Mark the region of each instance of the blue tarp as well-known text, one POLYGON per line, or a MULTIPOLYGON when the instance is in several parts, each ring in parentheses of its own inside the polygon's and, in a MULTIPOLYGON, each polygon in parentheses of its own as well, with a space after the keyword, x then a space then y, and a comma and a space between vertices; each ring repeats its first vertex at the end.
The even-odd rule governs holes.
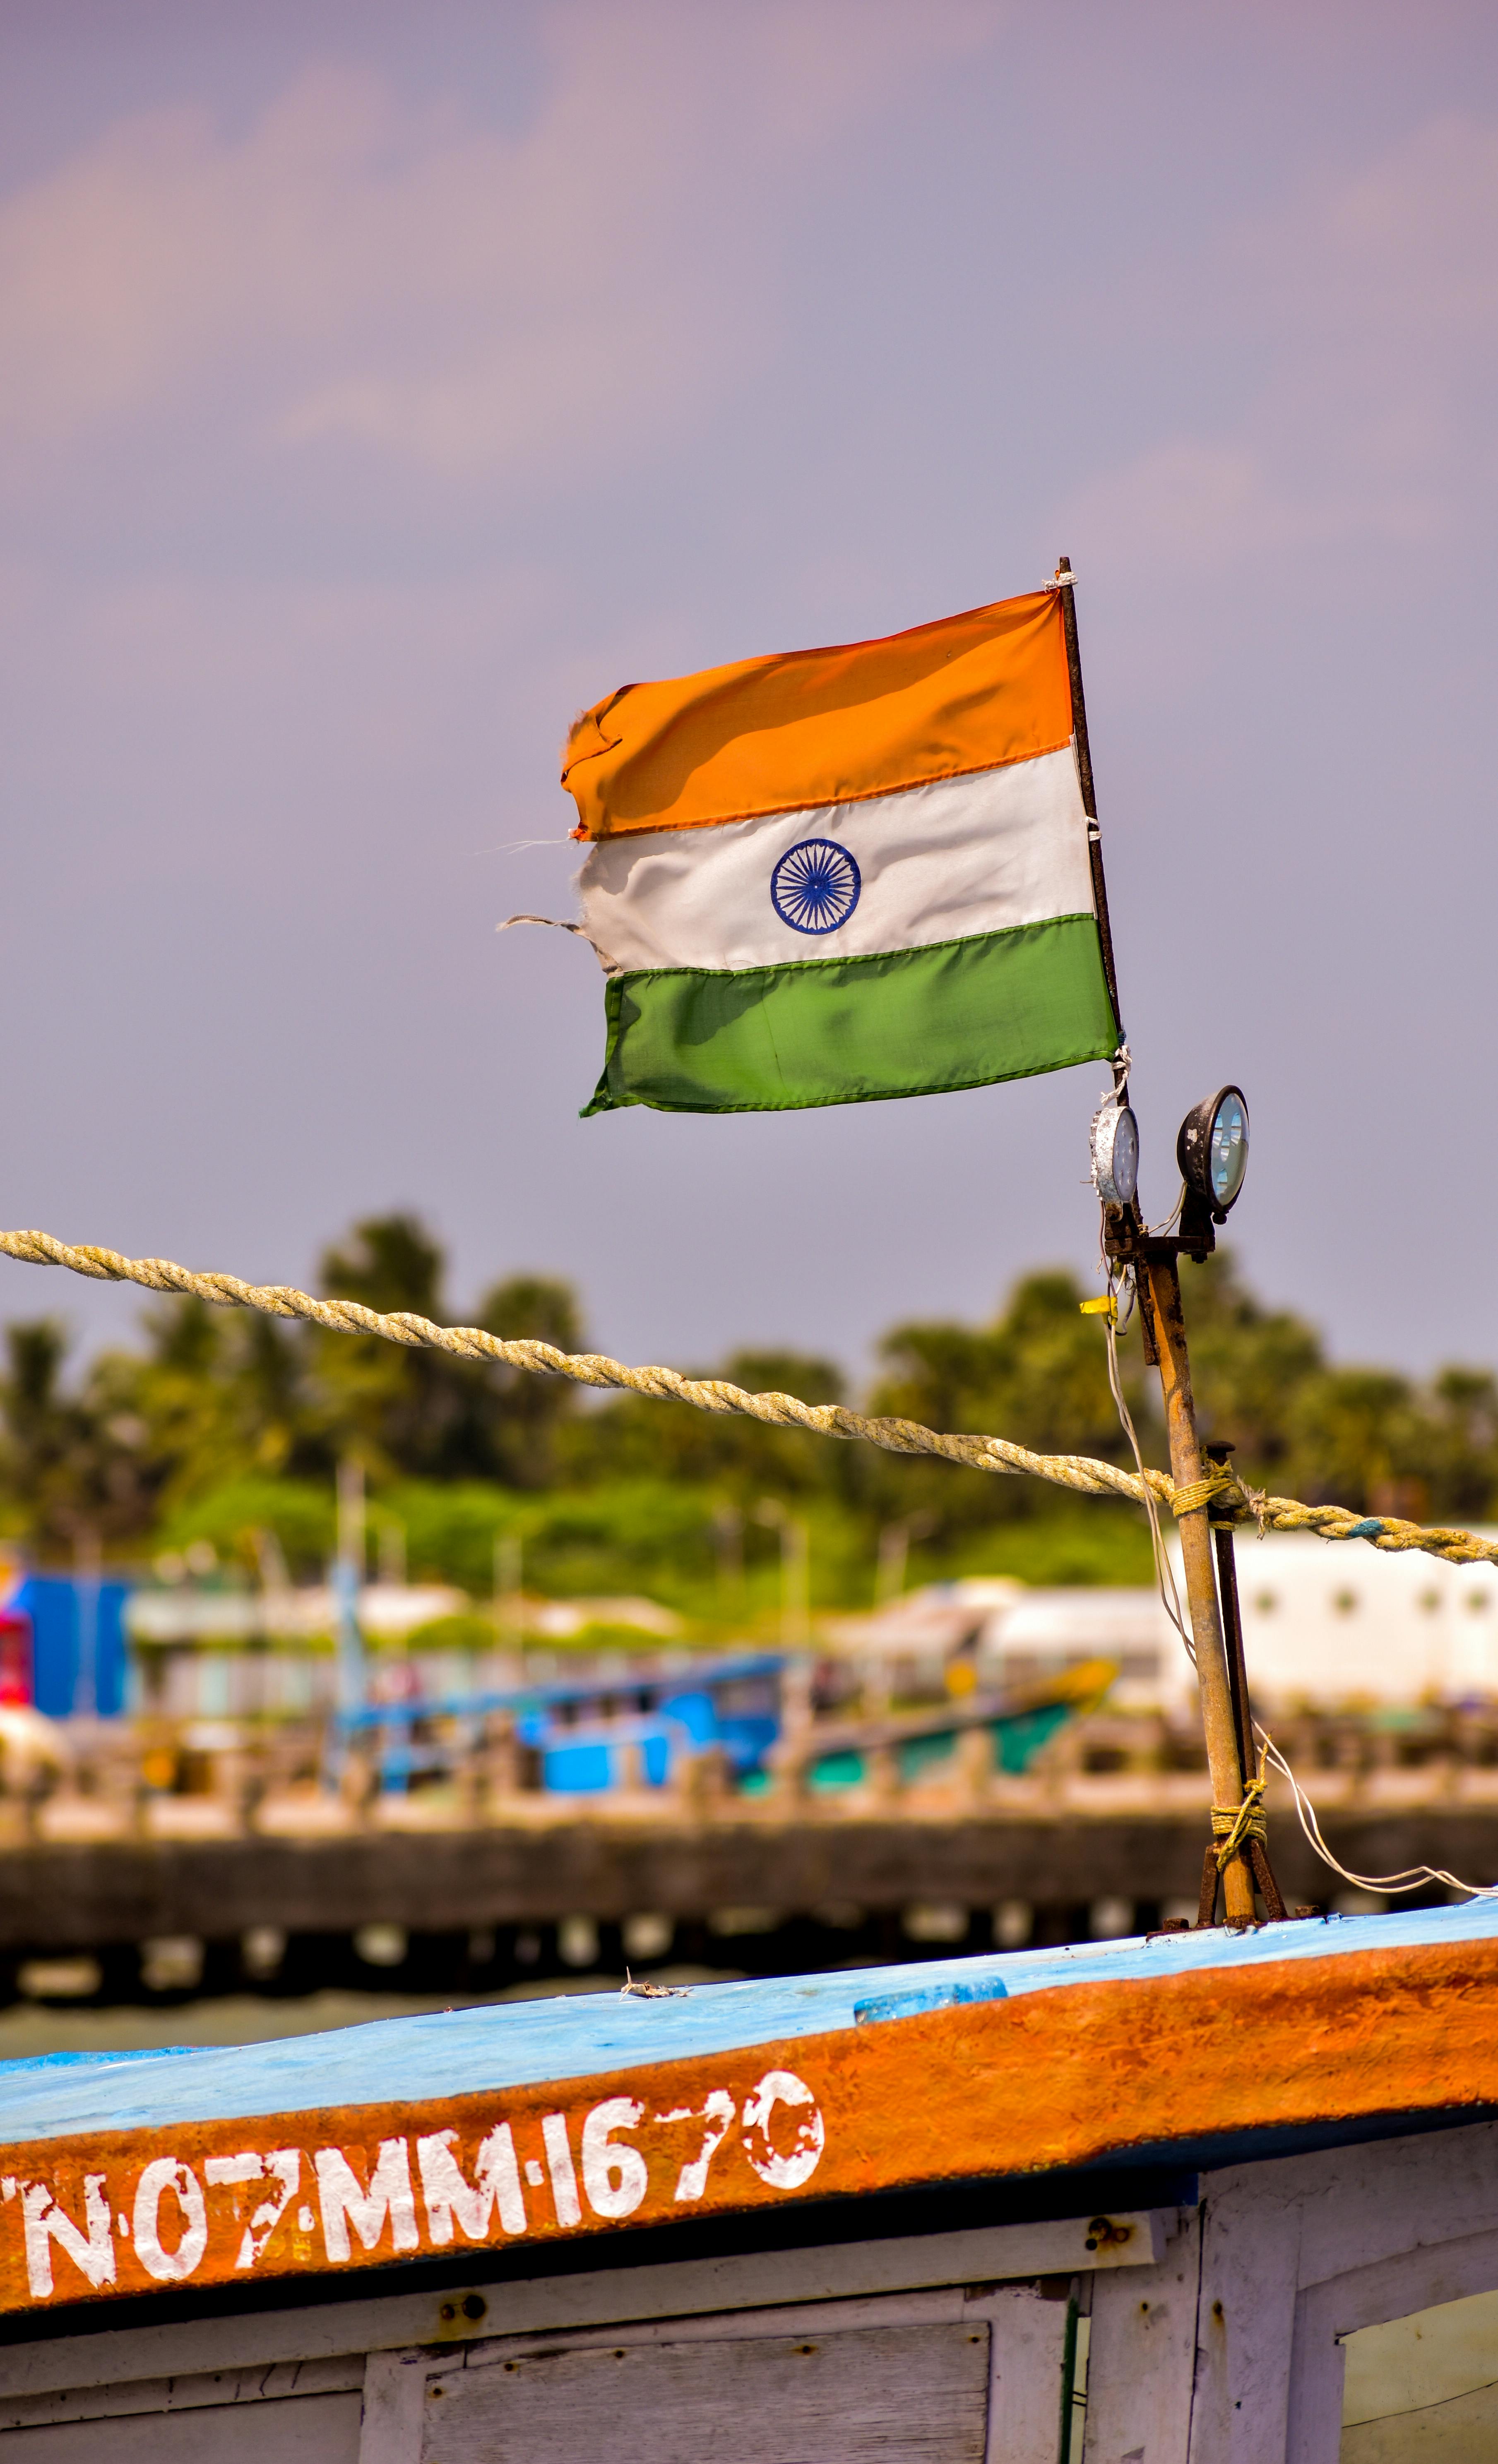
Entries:
POLYGON ((129 1586, 119 1580, 87 1581, 66 1576, 29 1574, 12 1596, 12 1604, 31 1617, 33 1633, 34 1699, 37 1709, 56 1718, 88 1711, 114 1716, 124 1708, 127 1655, 122 1615, 129 1586))

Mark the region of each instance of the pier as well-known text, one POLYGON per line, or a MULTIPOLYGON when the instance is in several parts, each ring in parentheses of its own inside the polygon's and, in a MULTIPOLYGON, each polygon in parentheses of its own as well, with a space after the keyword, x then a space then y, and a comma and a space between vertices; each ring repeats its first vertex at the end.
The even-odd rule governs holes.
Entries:
MULTIPOLYGON (((237 1838, 33 1839, 0 1853, 0 1974, 10 1994, 88 1996, 79 1955, 99 1970, 93 1992, 114 1998, 201 1991, 304 1991, 322 1984, 476 1992, 570 1969, 645 1973, 676 1963, 748 1973, 1034 1942, 1052 1943, 1141 1930, 1195 1907, 1205 1829, 1205 1800, 1152 1809, 1083 1781, 1057 1792, 1049 1806, 977 1808, 960 1815, 677 1808, 587 1813, 535 1799, 521 1819, 237 1838)), ((1322 1805, 1332 1851, 1353 1869, 1383 1873, 1425 1861, 1484 1880, 1498 1872, 1498 1791, 1483 1803, 1404 1792, 1405 1801, 1322 1805)), ((1325 1902, 1328 1876, 1284 1814, 1272 1825, 1274 1861, 1288 1901, 1325 1902)))

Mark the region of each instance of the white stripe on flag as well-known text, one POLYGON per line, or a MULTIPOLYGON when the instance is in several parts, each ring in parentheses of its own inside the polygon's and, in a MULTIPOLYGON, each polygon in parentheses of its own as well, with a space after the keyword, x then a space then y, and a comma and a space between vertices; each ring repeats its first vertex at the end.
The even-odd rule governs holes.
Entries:
POLYGON ((780 962, 873 955, 980 935, 1093 910, 1086 824, 1070 748, 1022 762, 870 799, 687 830, 665 830, 595 843, 579 875, 586 933, 617 969, 734 969, 780 962), (857 902, 836 930, 808 933, 782 919, 771 897, 776 864, 804 841, 828 839, 853 858, 860 877, 857 902))

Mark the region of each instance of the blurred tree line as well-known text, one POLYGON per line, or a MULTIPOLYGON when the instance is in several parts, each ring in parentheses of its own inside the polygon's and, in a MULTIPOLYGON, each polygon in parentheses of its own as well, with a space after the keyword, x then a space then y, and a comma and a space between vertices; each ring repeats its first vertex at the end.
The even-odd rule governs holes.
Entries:
MULTIPOLYGON (((332 1547, 334 1474, 341 1459, 363 1465, 375 1529, 398 1530, 408 1572, 488 1591, 499 1536, 521 1542, 528 1586, 562 1593, 646 1590, 709 1619, 770 1597, 779 1541, 759 1509, 775 1499, 811 1526, 815 1595, 821 1602, 868 1603, 880 1533, 909 1528, 913 1575, 1007 1571, 1040 1581, 1149 1580, 1142 1519, 1134 1507, 638 1398, 301 1326, 175 1300, 144 1312, 141 1349, 104 1353, 70 1380, 65 1330, 53 1318, 9 1327, 0 1400, 0 1515, 9 1533, 43 1563, 68 1564, 81 1549, 137 1564, 195 1540, 252 1569, 268 1533, 297 1574, 317 1573, 332 1547)), ((1450 1366, 1424 1387, 1390 1371, 1332 1365, 1311 1325, 1258 1302, 1223 1252, 1185 1277, 1196 1387, 1205 1435, 1233 1439, 1241 1470, 1280 1493, 1445 1521, 1484 1520, 1498 1498, 1498 1384, 1489 1371, 1450 1366)), ((1108 1388, 1103 1339, 1071 1275, 1052 1269, 1022 1278, 990 1326, 914 1321, 890 1331, 867 1407, 945 1429, 1001 1433, 1035 1448, 1130 1459, 1108 1388)), ((396 1215, 361 1222, 320 1260, 319 1286, 328 1293, 451 1323, 440 1246, 414 1217, 396 1215)), ((575 1350, 584 1342, 577 1297, 565 1283, 519 1275, 495 1285, 466 1322, 575 1350)), ((835 1364, 788 1353, 741 1352, 715 1374, 817 1401, 848 1399, 835 1364)), ((1148 1461, 1165 1461, 1156 1399, 1133 1329, 1121 1346, 1127 1390, 1148 1461)))

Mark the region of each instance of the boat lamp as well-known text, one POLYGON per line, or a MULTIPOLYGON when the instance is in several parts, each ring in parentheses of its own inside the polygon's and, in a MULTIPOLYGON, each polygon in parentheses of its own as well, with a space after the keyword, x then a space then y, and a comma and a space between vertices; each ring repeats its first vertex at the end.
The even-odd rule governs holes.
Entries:
POLYGON ((1106 1206, 1126 1207, 1132 1205, 1136 1190, 1139 1155, 1139 1138, 1136 1117, 1123 1096, 1116 1094, 1107 1097, 1094 1114, 1091 1126, 1091 1159, 1093 1183, 1100 1199, 1106 1206))
POLYGON ((1249 1127, 1246 1101, 1239 1087, 1228 1085, 1196 1106, 1183 1120, 1178 1136, 1177 1160, 1187 1191, 1205 1203, 1215 1223, 1223 1224, 1242 1191, 1248 1157, 1249 1127))

